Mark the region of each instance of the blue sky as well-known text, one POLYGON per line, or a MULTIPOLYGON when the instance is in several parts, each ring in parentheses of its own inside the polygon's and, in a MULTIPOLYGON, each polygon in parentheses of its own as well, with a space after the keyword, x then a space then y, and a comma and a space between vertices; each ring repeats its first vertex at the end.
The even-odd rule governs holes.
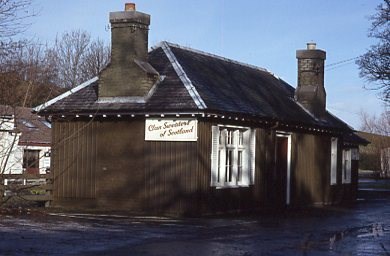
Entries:
MULTIPOLYGON (((151 23, 149 37, 149 47, 163 40, 204 51, 265 68, 295 87, 297 79, 297 71, 296 50, 306 48, 306 42, 317 42, 317 48, 325 50, 327 54, 326 65, 354 58, 364 53, 374 41, 366 36, 370 25, 369 16, 374 13, 377 6, 382 0, 286 0, 258 1, 242 0, 238 1, 218 0, 199 0, 195 1, 171 0, 136 0, 137 10, 151 15, 151 23)), ((33 24, 25 34, 26 37, 33 38, 51 44, 57 35, 70 30, 80 29, 88 31, 93 38, 100 38, 109 43, 110 37, 108 13, 112 11, 123 11, 125 0, 65 0, 61 1, 45 0, 34 0, 34 9, 39 10, 39 15, 33 20, 33 24)), ((356 129, 360 126, 359 112, 363 110, 371 114, 378 114, 383 111, 382 103, 377 96, 377 92, 362 89, 369 84, 358 76, 358 69, 353 60, 343 64, 326 68, 325 83, 327 94, 327 109, 342 119, 356 129)))

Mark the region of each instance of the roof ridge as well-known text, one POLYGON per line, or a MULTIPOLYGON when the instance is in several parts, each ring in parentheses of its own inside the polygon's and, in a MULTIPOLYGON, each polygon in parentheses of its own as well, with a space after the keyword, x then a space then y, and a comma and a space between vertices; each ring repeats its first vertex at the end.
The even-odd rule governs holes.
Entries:
POLYGON ((192 82, 187 75, 177 59, 173 52, 171 51, 170 46, 167 42, 163 41, 164 42, 161 42, 159 47, 161 47, 165 54, 166 55, 179 78, 180 79, 187 90, 189 94, 199 109, 203 109, 207 108, 206 104, 205 103, 199 94, 196 88, 192 83, 192 82))
POLYGON ((181 49, 189 51, 206 56, 218 59, 227 62, 231 63, 261 71, 266 72, 276 77, 273 73, 265 68, 259 67, 255 65, 250 64, 235 60, 211 53, 196 49, 190 47, 182 46, 181 45, 165 41, 162 41, 153 48, 151 49, 153 50, 160 47, 164 44, 165 44, 171 47, 175 47, 181 49))
POLYGON ((96 76, 91 79, 69 90, 50 100, 34 108, 33 109, 34 112, 38 112, 53 104, 62 99, 84 88, 97 81, 98 80, 98 76, 96 76))

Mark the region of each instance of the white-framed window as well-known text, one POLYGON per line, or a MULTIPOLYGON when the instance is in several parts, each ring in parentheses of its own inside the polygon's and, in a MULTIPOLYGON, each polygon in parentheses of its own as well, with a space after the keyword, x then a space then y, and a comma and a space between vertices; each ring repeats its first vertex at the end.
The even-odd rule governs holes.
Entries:
POLYGON ((343 160, 342 171, 343 169, 342 176, 342 182, 343 184, 347 184, 351 183, 351 166, 352 154, 351 149, 344 149, 343 152, 343 160))
POLYGON ((334 185, 337 184, 337 160, 338 138, 334 137, 332 137, 331 140, 331 157, 330 176, 330 185, 334 185))
POLYGON ((40 150, 32 149, 24 149, 23 158, 23 169, 27 172, 25 173, 34 174, 39 174, 40 153, 40 150))
POLYGON ((255 155, 255 130, 247 127, 227 126, 212 126, 212 145, 211 168, 211 185, 220 188, 248 186, 254 183, 255 155))

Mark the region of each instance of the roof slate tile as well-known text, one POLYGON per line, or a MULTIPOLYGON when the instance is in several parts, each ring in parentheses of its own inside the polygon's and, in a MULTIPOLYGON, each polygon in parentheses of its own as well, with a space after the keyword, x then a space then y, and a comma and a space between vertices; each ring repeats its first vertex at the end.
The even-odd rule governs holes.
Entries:
POLYGON ((169 48, 178 63, 173 63, 168 58, 161 45, 149 52, 149 62, 153 67, 164 79, 157 86, 156 90, 146 103, 98 103, 98 81, 68 96, 41 110, 41 114, 82 113, 106 113, 115 112, 122 113, 153 112, 169 112, 198 111, 199 109, 172 65, 179 64, 207 107, 204 111, 214 111, 239 115, 249 115, 259 118, 273 119, 288 123, 302 124, 350 130, 349 126, 329 113, 321 120, 317 120, 295 101, 294 96, 295 89, 266 70, 232 60, 165 42, 161 44, 169 48))

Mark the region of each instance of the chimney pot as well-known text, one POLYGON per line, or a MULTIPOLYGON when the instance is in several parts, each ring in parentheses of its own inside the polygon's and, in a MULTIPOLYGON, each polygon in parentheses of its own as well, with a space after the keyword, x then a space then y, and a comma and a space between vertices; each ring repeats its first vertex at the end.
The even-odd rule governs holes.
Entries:
POLYGON ((312 42, 308 42, 310 43, 307 43, 307 50, 315 50, 316 48, 316 43, 312 42))
POLYGON ((136 10, 136 6, 135 3, 125 3, 125 11, 134 11, 136 10))

